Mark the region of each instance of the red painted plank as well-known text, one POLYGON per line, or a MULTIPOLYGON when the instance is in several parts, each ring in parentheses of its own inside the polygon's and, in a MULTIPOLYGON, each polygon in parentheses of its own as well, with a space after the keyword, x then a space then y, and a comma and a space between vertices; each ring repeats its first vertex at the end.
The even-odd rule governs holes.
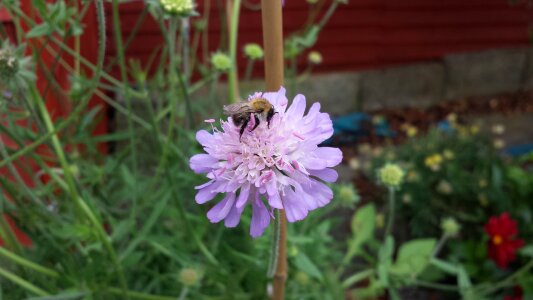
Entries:
POLYGON ((11 20, 11 17, 8 12, 5 8, 0 8, 0 22, 6 22, 11 20))

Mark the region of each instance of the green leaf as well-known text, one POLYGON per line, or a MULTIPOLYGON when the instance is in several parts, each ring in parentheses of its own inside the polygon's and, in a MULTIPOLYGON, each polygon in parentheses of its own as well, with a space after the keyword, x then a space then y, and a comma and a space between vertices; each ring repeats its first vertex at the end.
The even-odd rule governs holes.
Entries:
POLYGON ((51 34, 52 32, 52 27, 48 26, 50 25, 46 23, 42 23, 34 27, 26 34, 26 38, 32 38, 39 37, 51 34))
POLYGON ((399 253, 395 263, 392 266, 390 271, 398 275, 405 276, 416 276, 426 268, 436 243, 436 239, 416 239, 418 240, 413 240, 406 243, 401 246, 398 252, 399 253))
POLYGON ((373 204, 368 204, 358 209, 351 222, 351 227, 353 236, 350 242, 348 252, 347 258, 349 259, 355 255, 359 252, 362 245, 366 242, 373 236, 375 228, 376 222, 376 212, 375 208, 373 204))
POLYGON ((84 298, 87 294, 87 292, 72 291, 68 291, 66 292, 62 292, 59 294, 52 296, 36 297, 26 298, 26 300, 80 300, 84 298))
POLYGON ((533 257, 533 245, 528 245, 519 250, 519 252, 520 254, 526 256, 533 257))
POLYGON ((305 253, 299 253, 295 258, 294 263, 298 269, 317 279, 322 280, 323 276, 319 269, 318 268, 309 258, 305 253))
POLYGON ((381 246, 378 254, 379 258, 379 262, 377 268, 378 278, 381 283, 385 286, 389 286, 389 278, 388 274, 392 263, 392 257, 394 250, 394 239, 392 235, 388 235, 385 240, 385 241, 381 246))

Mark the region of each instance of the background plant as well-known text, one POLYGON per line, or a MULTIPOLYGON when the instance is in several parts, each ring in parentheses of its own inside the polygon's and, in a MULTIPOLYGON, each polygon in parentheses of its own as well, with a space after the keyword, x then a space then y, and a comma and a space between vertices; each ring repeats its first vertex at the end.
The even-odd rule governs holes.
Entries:
MULTIPOLYGON (((160 56, 143 66, 138 61, 126 61, 126 51, 136 32, 136 28, 123 40, 118 0, 104 6, 103 1, 57 1, 52 4, 36 0, 31 14, 22 9, 18 1, 3 1, 1 5, 9 11, 16 28, 16 40, 9 42, 5 30, 0 30, 6 62, 17 61, 17 68, 2 78, 1 167, 6 167, 8 177, 1 177, 1 212, 9 216, 31 239, 31 247, 23 247, 5 218, 0 218, 0 234, 5 246, 0 249, 0 296, 9 299, 56 296, 62 299, 261 299, 267 297, 266 269, 270 244, 268 237, 253 242, 245 232, 246 224, 232 231, 210 224, 205 217, 205 208, 193 204, 194 187, 203 181, 188 170, 188 157, 197 152, 193 131, 206 126, 201 120, 217 116, 222 105, 234 99, 219 92, 222 80, 236 69, 235 57, 245 49, 236 49, 236 31, 229 32, 231 44, 222 43, 216 53, 227 54, 225 68, 202 40, 207 40, 209 15, 194 11, 194 2, 148 1, 138 23, 149 14, 157 21, 165 42, 162 47, 153 49, 153 57, 160 56), (94 4, 98 17, 99 55, 94 63, 84 58, 80 44, 85 30, 84 17, 94 4), (88 106, 93 95, 102 99, 113 112, 116 129, 97 136, 90 134, 105 116, 103 105, 88 106), (44 108, 52 93, 71 111, 64 118, 53 115, 44 108), (66 87, 58 82, 53 73, 56 67, 69 73, 71 83, 66 87), (35 67, 39 68, 39 76, 48 79, 44 91, 35 85, 35 67), (113 43, 118 54, 105 60, 106 48, 113 43), (40 57, 44 54, 55 57, 53 65, 45 65, 40 57), (114 35, 106 41, 106 27, 113 29, 114 35), (110 72, 114 65, 119 69, 118 77, 110 72), (104 10, 109 10, 111 18, 106 23, 104 10)), ((295 271, 289 278, 289 298, 323 299, 322 294, 336 300, 342 291, 328 263, 340 255, 326 249, 333 243, 331 233, 340 221, 323 213, 316 213, 307 221, 292 228, 290 263, 295 271)), ((239 95, 235 85, 229 85, 229 95, 239 95)), ((251 62, 262 58, 248 55, 251 62)))

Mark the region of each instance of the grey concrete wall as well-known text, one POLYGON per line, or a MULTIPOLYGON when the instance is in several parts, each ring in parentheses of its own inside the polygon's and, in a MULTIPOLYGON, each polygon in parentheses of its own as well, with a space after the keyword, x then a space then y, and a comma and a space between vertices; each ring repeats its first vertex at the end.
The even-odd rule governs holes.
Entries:
POLYGON ((407 106, 426 107, 447 100, 471 96, 486 95, 517 91, 521 89, 533 89, 533 48, 513 48, 471 53, 449 55, 438 61, 366 71, 315 75, 299 86, 299 90, 306 94, 308 98, 321 101, 325 110, 335 114, 341 114, 355 109, 367 111, 387 107, 403 107, 407 106))

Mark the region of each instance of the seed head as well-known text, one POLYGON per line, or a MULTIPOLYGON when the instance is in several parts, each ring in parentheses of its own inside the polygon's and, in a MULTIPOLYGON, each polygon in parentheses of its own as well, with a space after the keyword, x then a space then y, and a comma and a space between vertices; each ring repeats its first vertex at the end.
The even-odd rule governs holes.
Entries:
POLYGON ((228 71, 230 70, 232 65, 230 57, 226 54, 221 52, 217 52, 212 55, 211 62, 214 67, 217 71, 224 72, 228 71))
POLYGON ((396 188, 400 186, 403 181, 404 176, 405 174, 403 170, 396 164, 392 164, 391 163, 387 164, 379 170, 379 178, 382 183, 391 188, 396 188))
POLYGON ((244 48, 244 52, 246 57, 252 60, 259 60, 263 58, 264 57, 264 53, 262 48, 260 45, 253 43, 249 43, 251 44, 246 44, 244 48))
POLYGON ((194 4, 192 0, 160 0, 160 3, 164 10, 169 13, 174 14, 178 14, 183 15, 188 14, 192 12, 194 8, 194 4))

